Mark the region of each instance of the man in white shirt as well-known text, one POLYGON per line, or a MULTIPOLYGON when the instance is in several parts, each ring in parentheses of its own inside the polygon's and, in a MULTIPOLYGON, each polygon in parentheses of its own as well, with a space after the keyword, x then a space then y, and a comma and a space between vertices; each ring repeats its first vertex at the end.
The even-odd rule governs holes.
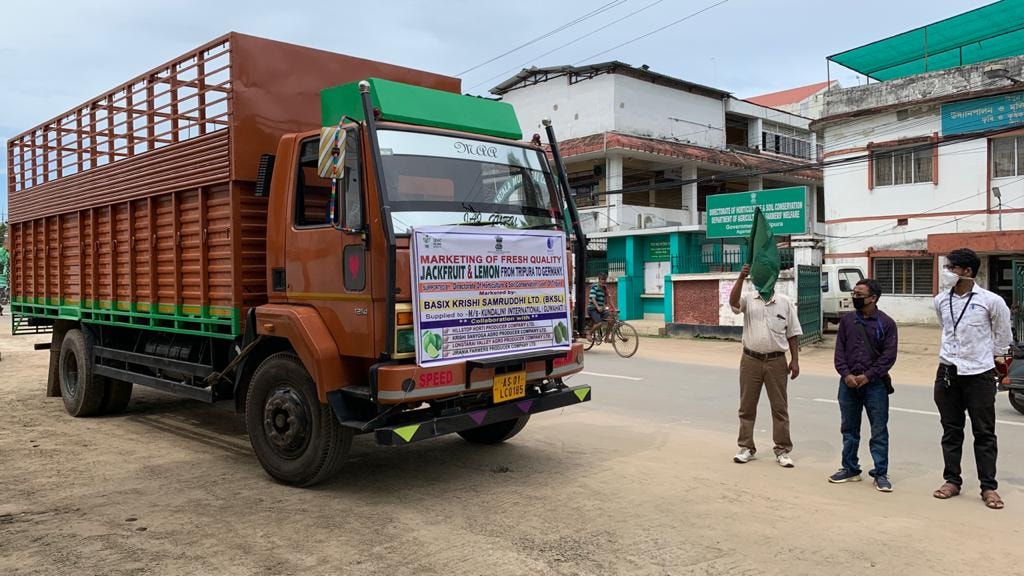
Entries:
POLYGON ((734 314, 744 313, 742 340, 744 349, 740 367, 740 401, 739 412, 740 428, 738 440, 739 451, 734 458, 735 463, 746 463, 753 459, 756 452, 753 435, 757 408, 762 386, 766 389, 772 411, 774 450, 776 460, 781 467, 792 468, 794 464, 790 454, 792 447, 788 414, 787 381, 789 377, 796 379, 799 373, 798 352, 798 336, 803 335, 795 306, 789 298, 776 292, 766 302, 758 292, 741 290, 751 266, 745 264, 730 294, 730 304, 734 314), (791 361, 787 364, 785 354, 787 348, 791 354, 791 361))
POLYGON ((961 462, 965 423, 965 411, 970 418, 974 437, 974 450, 982 498, 986 506, 992 509, 1003 509, 1003 502, 997 492, 996 469, 997 447, 995 405, 996 388, 995 363, 1001 361, 1011 341, 1010 313, 1005 301, 999 296, 978 286, 974 279, 980 266, 980 259, 972 250, 964 248, 950 252, 940 278, 940 290, 933 300, 942 330, 939 364, 934 391, 934 398, 943 428, 942 445, 945 483, 932 494, 936 498, 947 499, 958 495, 962 489, 961 462))

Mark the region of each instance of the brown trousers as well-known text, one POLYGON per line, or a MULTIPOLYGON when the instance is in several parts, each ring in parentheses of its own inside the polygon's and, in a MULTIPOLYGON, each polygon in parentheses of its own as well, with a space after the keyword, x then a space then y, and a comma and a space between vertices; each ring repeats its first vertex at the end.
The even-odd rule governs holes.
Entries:
POLYGON ((754 438, 754 428, 758 404, 760 399, 762 384, 766 390, 772 411, 774 449, 775 455, 792 451, 788 410, 787 386, 788 380, 788 365, 785 355, 765 362, 743 354, 740 367, 740 404, 738 412, 740 423, 738 442, 739 448, 747 448, 756 453, 754 438))

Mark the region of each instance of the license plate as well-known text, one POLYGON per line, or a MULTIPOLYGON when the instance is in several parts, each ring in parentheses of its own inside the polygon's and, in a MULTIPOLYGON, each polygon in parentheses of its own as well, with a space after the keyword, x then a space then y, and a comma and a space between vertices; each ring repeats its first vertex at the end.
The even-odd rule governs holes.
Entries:
POLYGON ((499 403, 525 397, 526 387, 526 371, 517 371, 498 375, 494 378, 493 385, 493 403, 499 403))

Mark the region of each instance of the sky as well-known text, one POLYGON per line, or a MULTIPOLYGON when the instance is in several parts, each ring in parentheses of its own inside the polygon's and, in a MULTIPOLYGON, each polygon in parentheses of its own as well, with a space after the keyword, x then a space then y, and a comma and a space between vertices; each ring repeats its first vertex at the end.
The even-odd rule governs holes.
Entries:
MULTIPOLYGON (((618 60, 637 66, 647 64, 653 71, 726 90, 743 98, 826 80, 827 56, 987 4, 991 0, 875 0, 810 2, 791 0, 526 0, 502 3, 480 0, 336 2, 237 0, 154 0, 130 2, 118 0, 52 0, 48 2, 6 2, 0 26, 0 139, 5 143, 0 168, 4 175, 0 198, 0 219, 7 214, 6 139, 60 114, 113 87, 229 31, 234 31, 461 77, 464 91, 483 94, 524 67, 590 63, 618 60), (528 45, 493 61, 489 61, 524 44, 528 45)), ((849 87, 865 81, 854 73, 832 64, 832 78, 849 87)))

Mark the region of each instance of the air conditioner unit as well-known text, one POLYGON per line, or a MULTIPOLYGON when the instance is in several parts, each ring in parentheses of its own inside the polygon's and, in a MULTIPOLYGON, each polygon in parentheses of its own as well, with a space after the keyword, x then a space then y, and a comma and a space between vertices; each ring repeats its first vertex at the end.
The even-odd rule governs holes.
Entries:
POLYGON ((654 223, 656 218, 656 214, 646 213, 637 213, 636 216, 636 229, 643 229, 650 228, 654 223))

